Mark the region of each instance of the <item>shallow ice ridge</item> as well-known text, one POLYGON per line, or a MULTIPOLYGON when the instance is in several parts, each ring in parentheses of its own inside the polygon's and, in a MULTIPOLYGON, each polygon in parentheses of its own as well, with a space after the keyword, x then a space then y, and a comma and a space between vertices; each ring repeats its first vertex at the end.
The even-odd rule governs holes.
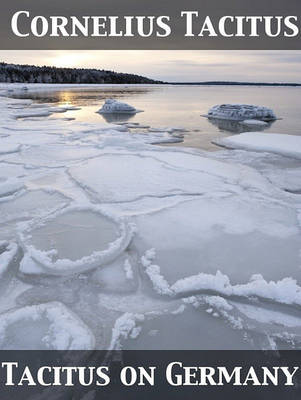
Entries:
POLYGON ((0 155, 12 153, 16 153, 20 151, 21 149, 21 145, 17 144, 9 144, 1 143, 0 151, 0 155))
POLYGON ((49 105, 29 105, 29 107, 15 111, 16 112, 11 115, 15 119, 24 119, 44 117, 48 117, 56 113, 64 113, 68 111, 75 111, 80 110, 80 107, 71 106, 65 105, 67 106, 62 106, 56 107, 49 105))
POLYGON ((108 213, 105 213, 99 206, 70 206, 53 214, 39 222, 27 223, 23 224, 23 229, 19 234, 20 239, 24 252, 48 274, 60 275, 64 275, 87 271, 91 269, 96 268, 117 258, 129 245, 135 232, 135 228, 133 224, 127 223, 125 219, 116 217, 108 213))
POLYGON ((129 337, 133 339, 137 338, 141 331, 141 327, 136 323, 143 322, 145 318, 143 314, 126 313, 119 317, 116 321, 112 331, 112 336, 110 345, 108 350, 119 350, 123 347, 121 342, 129 337))
POLYGON ((259 132, 247 132, 241 134, 219 139, 213 140, 214 143, 228 148, 249 150, 252 151, 268 152, 278 154, 289 157, 292 157, 297 159, 301 159, 301 136, 295 135, 288 135, 284 134, 272 133, 267 134, 259 132))
POLYGON ((118 101, 114 99, 107 99, 102 107, 102 108, 97 112, 102 114, 111 113, 117 113, 115 114, 121 113, 130 114, 134 114, 141 111, 142 110, 138 110, 134 107, 126 103, 118 101))
POLYGON ((5 200, 6 197, 10 197, 14 195, 18 192, 20 193, 24 188, 24 184, 21 180, 14 178, 9 178, 2 181, 0 179, 0 202, 4 200, 5 200))
POLYGON ((145 271, 152 283, 154 289, 158 294, 163 295, 171 295, 174 293, 173 292, 170 288, 168 283, 165 279, 161 273, 160 267, 157 265, 153 264, 153 260, 155 259, 156 255, 155 249, 151 249, 146 252, 144 256, 142 256, 141 261, 142 264, 145 269, 145 271))
POLYGON ((13 260, 16 255, 18 250, 18 246, 14 243, 10 243, 6 241, 0 241, 0 279, 1 279, 7 270, 9 266, 9 265, 13 260))
POLYGON ((285 278, 279 281, 266 281, 260 274, 252 275, 250 282, 243 284, 232 285, 228 276, 218 271, 215 275, 202 273, 179 280, 173 284, 170 288, 174 294, 183 296, 183 295, 196 292, 211 291, 218 293, 225 296, 256 297, 271 300, 279 303, 296 305, 301 306, 301 288, 297 283, 297 281, 291 278, 285 278))
POLYGON ((61 303, 57 302, 51 302, 37 305, 29 306, 9 311, 0 315, 0 348, 3 350, 35 350, 39 349, 44 350, 90 350, 94 348, 95 344, 95 338, 90 330, 74 313, 61 303))
POLYGON ((226 149, 209 154, 212 158, 241 164, 251 166, 258 171, 270 181, 274 186, 291 193, 296 194, 301 194, 301 169, 300 160, 293 158, 284 156, 279 154, 260 151, 226 149))
POLYGON ((271 121, 276 119, 274 112, 270 109, 266 107, 262 106, 251 105, 241 104, 224 104, 213 106, 208 112, 207 117, 210 118, 224 119, 241 121, 248 120, 254 120, 271 121))
POLYGON ((0 199, 0 218, 3 224, 9 221, 17 221, 23 219, 28 219, 30 220, 34 218, 41 217, 66 206, 69 205, 70 200, 59 192, 53 191, 48 191, 44 189, 42 190, 32 190, 30 191, 22 190, 10 196, 0 199))
POLYGON ((191 305, 200 312, 204 312, 217 319, 222 319, 235 330, 244 332, 245 339, 253 340, 261 342, 261 349, 274 350, 282 346, 286 343, 291 343, 292 347, 299 348, 301 340, 301 319, 298 310, 286 306, 282 306, 276 309, 270 303, 257 300, 251 300, 247 302, 242 299, 226 299, 220 296, 210 295, 197 295, 182 299, 186 306, 191 305))
POLYGON ((301 306, 301 288, 295 279, 287 278, 277 281, 266 281, 261 274, 255 274, 251 277, 250 281, 244 284, 232 284, 228 276, 219 271, 215 274, 200 273, 181 279, 170 285, 162 274, 159 267, 152 263, 156 255, 155 250, 152 249, 147 251, 141 260, 143 266, 153 285, 155 291, 160 294, 171 296, 179 296, 184 297, 193 293, 214 292, 227 297, 231 297, 235 296, 248 298, 251 297, 257 297, 266 300, 271 300, 277 303, 301 306))

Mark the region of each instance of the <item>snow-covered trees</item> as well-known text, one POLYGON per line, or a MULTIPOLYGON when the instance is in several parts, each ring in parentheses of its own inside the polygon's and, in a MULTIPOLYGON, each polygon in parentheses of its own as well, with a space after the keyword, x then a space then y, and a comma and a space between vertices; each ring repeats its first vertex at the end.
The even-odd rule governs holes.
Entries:
POLYGON ((29 83, 77 83, 94 84, 108 83, 117 84, 139 84, 143 83, 147 84, 160 83, 160 82, 149 79, 145 77, 132 74, 119 73, 111 71, 92 69, 82 69, 60 68, 45 66, 41 67, 28 65, 19 65, 0 63, 0 82, 6 82, 10 83, 14 82, 29 83))

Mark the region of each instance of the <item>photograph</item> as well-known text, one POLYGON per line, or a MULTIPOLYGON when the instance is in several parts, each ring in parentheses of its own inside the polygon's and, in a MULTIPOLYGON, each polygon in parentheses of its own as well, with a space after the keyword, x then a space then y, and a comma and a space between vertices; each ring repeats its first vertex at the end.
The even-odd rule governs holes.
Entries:
POLYGON ((299 350, 301 345, 301 197, 301 102, 301 51, 20 51, 0 51, 1 126, 0 131, 0 350, 299 350))

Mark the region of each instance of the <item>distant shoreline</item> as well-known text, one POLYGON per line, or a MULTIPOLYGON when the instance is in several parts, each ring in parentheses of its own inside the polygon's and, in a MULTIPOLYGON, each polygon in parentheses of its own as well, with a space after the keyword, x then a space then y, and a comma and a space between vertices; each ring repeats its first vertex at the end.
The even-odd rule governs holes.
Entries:
POLYGON ((126 84, 171 85, 212 86, 255 86, 300 87, 301 83, 289 83, 285 82, 279 83, 275 82, 271 83, 257 82, 221 81, 189 82, 169 82, 151 79, 140 75, 125 73, 121 73, 113 71, 87 68, 65 68, 45 66, 23 65, 0 62, 0 83, 17 83, 28 84, 32 83, 43 84, 83 84, 87 85, 94 84, 126 84))
POLYGON ((210 81, 206 82, 170 82, 167 84, 172 85, 182 85, 213 86, 264 86, 291 87, 300 87, 301 83, 273 83, 251 82, 241 82, 221 81, 210 81))

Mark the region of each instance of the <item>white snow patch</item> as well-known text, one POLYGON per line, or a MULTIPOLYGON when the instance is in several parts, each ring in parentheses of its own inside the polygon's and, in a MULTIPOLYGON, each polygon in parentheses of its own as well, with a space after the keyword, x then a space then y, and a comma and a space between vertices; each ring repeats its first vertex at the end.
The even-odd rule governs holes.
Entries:
POLYGON ((254 119, 250 119, 248 120, 244 120, 240 122, 242 125, 253 126, 266 126, 268 125, 267 122, 259 120, 254 119))
POLYGON ((224 104, 220 105, 216 105, 211 108, 208 112, 207 117, 210 118, 224 119, 233 120, 238 120, 236 121, 245 120, 256 119, 268 121, 275 120, 276 116, 272 110, 266 107, 262 106, 251 105, 241 104, 224 104))
POLYGON ((6 272, 9 265, 12 261, 15 256, 16 256, 18 248, 17 244, 13 243, 10 243, 6 241, 0 241, 0 278, 2 277, 5 272, 6 272))
POLYGON ((260 274, 254 275, 248 283, 242 284, 232 285, 228 276, 224 275, 219 271, 217 271, 216 275, 201 273, 197 275, 178 280, 170 289, 173 293, 180 295, 186 295, 193 292, 209 291, 213 291, 226 296, 235 296, 250 297, 254 296, 265 299, 272 300, 279 303, 301 305, 301 287, 297 285, 297 281, 291 278, 285 278, 276 282, 272 281, 267 282, 260 274))
POLYGON ((0 315, 0 349, 28 350, 32 349, 73 350, 90 350, 94 349, 95 343, 95 339, 89 328, 71 311, 65 306, 58 302, 53 302, 29 306, 7 312, 0 315))
POLYGON ((171 314, 176 315, 182 314, 185 310, 186 308, 187 307, 183 304, 181 305, 175 310, 171 312, 171 314))
POLYGON ((129 337, 134 339, 137 338, 140 333, 141 328, 137 327, 137 323, 143 322, 145 318, 143 314, 126 313, 119 317, 116 321, 112 331, 112 336, 110 345, 108 350, 121 350, 122 346, 122 340, 126 340, 129 337))
POLYGON ((30 224, 25 224, 22 231, 18 234, 24 250, 34 260, 44 268, 45 272, 56 275, 62 275, 83 272, 100 266, 111 261, 121 254, 128 246, 131 241, 135 231, 135 227, 131 224, 127 223, 124 219, 116 217, 104 212, 99 206, 70 206, 53 214, 37 223, 30 224), (112 222, 119 231, 118 235, 114 241, 106 244, 107 247, 103 250, 96 250, 91 254, 84 256, 80 259, 74 260, 57 258, 57 251, 54 249, 44 251, 37 248, 30 242, 35 230, 60 217, 78 211, 91 211, 112 222))
POLYGON ((298 159, 301 159, 301 136, 295 135, 290 135, 274 133, 247 132, 241 134, 228 137, 220 139, 216 139, 213 141, 214 143, 225 147, 237 149, 242 149, 252 151, 269 152, 279 154, 281 155, 298 159))
POLYGON ((129 260, 127 258, 124 263, 124 272, 125 270, 126 277, 128 280, 132 280, 134 277, 133 269, 131 264, 129 260))
POLYGON ((156 265, 152 264, 152 262, 155 257, 155 249, 149 249, 141 259, 141 262, 144 268, 146 273, 150 279, 153 285, 154 290, 159 294, 162 295, 171 295, 173 294, 168 283, 165 279, 161 274, 160 267, 156 265))
POLYGON ((118 101, 114 99, 107 99, 102 107, 102 108, 97 112, 102 114, 111 113, 116 113, 134 114, 140 111, 141 110, 138 110, 134 107, 126 103, 118 101))

